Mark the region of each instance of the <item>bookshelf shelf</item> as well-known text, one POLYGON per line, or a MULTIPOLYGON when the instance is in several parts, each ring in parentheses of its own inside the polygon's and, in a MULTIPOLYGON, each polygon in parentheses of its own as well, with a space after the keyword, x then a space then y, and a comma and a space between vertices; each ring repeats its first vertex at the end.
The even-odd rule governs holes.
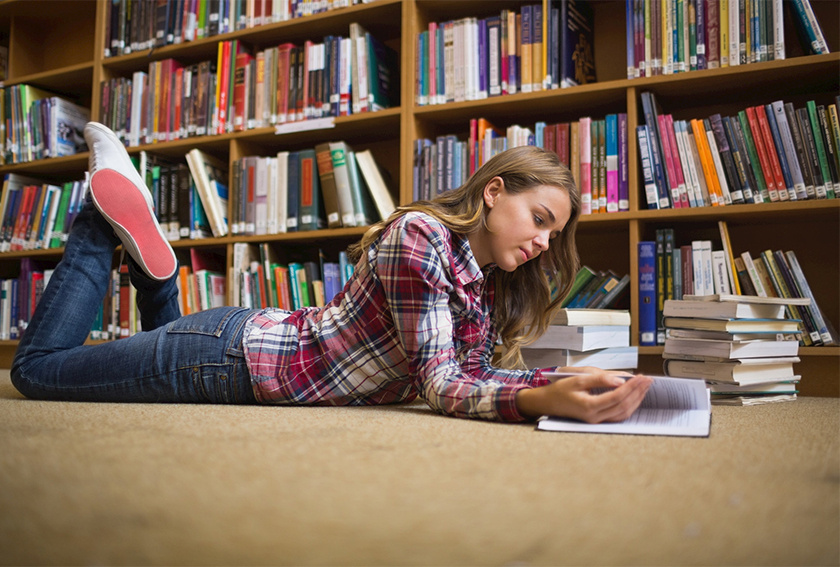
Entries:
MULTIPOLYGON (((631 274, 630 312, 636 313, 638 297, 637 243, 651 238, 657 228, 672 227, 687 239, 695 235, 716 238, 718 220, 727 220, 735 250, 794 249, 830 322, 840 328, 840 300, 836 290, 840 275, 840 199, 661 210, 647 210, 634 128, 644 122, 640 94, 653 91, 663 110, 678 119, 702 118, 714 113, 731 113, 782 98, 799 106, 814 98, 830 104, 840 89, 840 32, 834 24, 840 17, 840 2, 815 2, 815 9, 834 54, 804 56, 792 29, 785 32, 788 59, 630 80, 626 78, 624 0, 594 1, 596 82, 572 88, 523 93, 441 105, 419 106, 414 99, 416 36, 430 24, 471 16, 484 17, 535 2, 508 0, 489 2, 454 2, 446 0, 377 0, 314 15, 105 59, 106 2, 90 0, 72 2, 9 0, 0 2, 0 43, 9 47, 9 65, 5 85, 31 84, 64 94, 91 108, 94 119, 99 117, 100 82, 147 70, 150 62, 173 58, 184 64, 216 59, 218 41, 239 40, 256 51, 285 42, 317 41, 330 34, 347 36, 350 24, 356 21, 399 53, 401 104, 383 111, 336 118, 331 128, 307 129, 308 125, 280 134, 272 127, 130 147, 129 152, 181 158, 194 147, 230 162, 248 155, 272 155, 279 151, 306 149, 325 141, 345 140, 357 150, 370 149, 391 179, 393 195, 404 204, 411 196, 414 139, 452 133, 466 135, 470 119, 484 117, 501 128, 512 125, 533 126, 536 121, 557 122, 624 112, 628 117, 630 211, 584 216, 579 226, 578 241, 583 262, 595 269, 613 269, 631 274)), ((289 254, 319 248, 339 249, 361 237, 365 227, 268 235, 175 241, 174 246, 180 258, 192 248, 221 251, 230 266, 234 242, 264 243, 289 254)), ((840 347, 801 348, 802 373, 811 373, 802 384, 803 394, 840 396, 840 347)), ((0 167, 0 173, 18 173, 63 181, 81 178, 88 165, 86 154, 0 167)), ((20 259, 30 256, 57 261, 62 249, 0 253, 0 274, 14 274, 20 259)), ((640 347, 640 360, 644 371, 662 373, 662 347, 640 347)), ((0 341, 0 364, 8 366, 17 341, 0 341)), ((638 320, 634 314, 631 333, 637 343, 638 320)))

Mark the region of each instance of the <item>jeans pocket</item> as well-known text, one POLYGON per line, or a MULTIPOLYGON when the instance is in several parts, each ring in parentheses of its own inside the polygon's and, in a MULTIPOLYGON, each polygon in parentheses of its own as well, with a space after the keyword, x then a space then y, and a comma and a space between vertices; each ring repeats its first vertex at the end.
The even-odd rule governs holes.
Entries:
POLYGON ((166 332, 170 334, 194 334, 218 337, 222 336, 228 323, 235 314, 241 311, 241 308, 231 307, 220 307, 184 316, 174 321, 167 326, 166 332))

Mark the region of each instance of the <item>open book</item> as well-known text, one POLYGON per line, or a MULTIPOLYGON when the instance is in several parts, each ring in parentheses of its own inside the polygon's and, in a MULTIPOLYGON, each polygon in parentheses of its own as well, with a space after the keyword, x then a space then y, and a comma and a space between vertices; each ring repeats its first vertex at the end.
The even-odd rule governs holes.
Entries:
MULTIPOLYGON (((653 382, 641 405, 631 417, 621 422, 590 424, 573 419, 545 416, 540 419, 537 426, 539 430, 554 431, 676 436, 708 437, 710 432, 711 408, 710 394, 705 382, 701 380, 657 376, 653 376, 653 382)), ((543 373, 550 379, 561 379, 572 375, 564 373, 543 373)))

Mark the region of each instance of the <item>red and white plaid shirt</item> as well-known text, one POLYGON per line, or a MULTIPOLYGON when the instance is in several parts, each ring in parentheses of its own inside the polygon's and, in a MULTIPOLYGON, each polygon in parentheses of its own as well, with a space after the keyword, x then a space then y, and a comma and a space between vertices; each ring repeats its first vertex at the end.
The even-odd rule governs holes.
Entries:
POLYGON ((276 309, 261 310, 247 325, 243 342, 257 399, 262 403, 330 405, 365 405, 407 402, 419 396, 433 409, 448 415, 510 421, 523 420, 513 401, 517 390, 548 384, 540 370, 520 371, 502 370, 491 365, 497 336, 491 315, 494 293, 494 279, 480 270, 466 237, 454 234, 433 218, 421 213, 408 213, 388 227, 368 251, 345 288, 324 308, 307 308, 290 313, 276 309))

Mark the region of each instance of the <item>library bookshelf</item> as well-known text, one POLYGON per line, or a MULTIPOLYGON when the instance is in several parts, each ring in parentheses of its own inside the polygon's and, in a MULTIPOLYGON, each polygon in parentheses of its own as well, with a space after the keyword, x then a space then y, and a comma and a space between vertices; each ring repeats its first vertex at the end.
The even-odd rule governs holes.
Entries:
MULTIPOLYGON (((186 64, 215 57, 218 40, 238 39, 260 49, 281 43, 321 39, 326 34, 346 35, 351 22, 358 22, 400 54, 400 105, 387 110, 335 118, 333 128, 276 134, 274 127, 132 147, 130 153, 145 151, 163 156, 182 157, 194 146, 232 163, 243 156, 307 148, 324 141, 345 140, 358 150, 370 149, 393 182, 391 189, 396 202, 409 202, 412 194, 413 140, 456 132, 467 135, 469 119, 483 117, 502 128, 513 124, 532 125, 537 121, 557 122, 624 112, 628 117, 630 208, 625 212, 588 215, 580 222, 578 240, 582 262, 595 269, 631 274, 630 305, 633 343, 638 344, 638 293, 637 244, 652 239, 658 228, 674 228, 678 240, 709 239, 721 243, 716 221, 727 220, 733 251, 795 250, 822 309, 835 328, 840 327, 840 199, 681 209, 647 210, 634 128, 643 122, 640 93, 653 92, 664 110, 678 119, 706 117, 713 113, 733 114, 749 106, 781 99, 801 107, 809 100, 830 105, 840 90, 840 54, 804 55, 792 26, 786 26, 786 60, 627 80, 625 57, 625 5, 623 0, 594 1, 596 82, 571 88, 524 93, 440 105, 418 106, 414 99, 416 35, 431 23, 470 16, 484 17, 528 3, 511 0, 488 2, 452 2, 441 0, 380 0, 156 49, 105 58, 106 1, 6 0, 0 2, 0 44, 9 45, 6 85, 31 84, 51 90, 92 109, 92 118, 98 119, 101 82, 147 68, 149 61, 173 57, 186 64)), ((224 253, 230 266, 234 242, 269 242, 282 259, 323 249, 335 254, 363 234, 365 228, 345 228, 262 236, 234 236, 173 242, 176 254, 188 256, 191 247, 224 253)), ((840 347, 802 347, 797 371, 803 376, 800 390, 803 395, 840 396, 840 347)), ((0 173, 16 172, 56 180, 80 179, 87 167, 87 154, 2 166, 0 173)), ((840 32, 834 24, 840 16, 840 2, 812 2, 832 51, 840 49, 840 32)), ((0 277, 16 277, 21 258, 28 256, 58 260, 61 249, 0 253, 0 277)), ((640 347, 640 370, 651 373, 662 373, 662 347, 640 347)), ((17 341, 4 341, 0 343, 0 366, 9 368, 17 341)))

